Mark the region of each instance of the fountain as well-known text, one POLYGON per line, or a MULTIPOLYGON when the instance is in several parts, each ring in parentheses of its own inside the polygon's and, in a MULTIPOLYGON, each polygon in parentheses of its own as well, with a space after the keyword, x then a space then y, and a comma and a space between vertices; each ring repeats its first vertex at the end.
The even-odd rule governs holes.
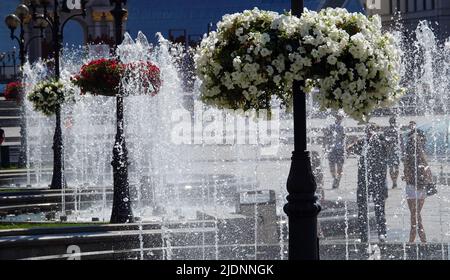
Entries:
MULTIPOLYGON (((138 239, 131 251, 138 253, 130 258, 148 259, 287 259, 287 218, 282 210, 286 195, 286 183, 292 147, 292 114, 277 110, 274 102, 273 120, 268 121, 262 116, 238 115, 209 108, 197 100, 198 82, 189 90, 184 85, 181 73, 185 70, 179 62, 185 60, 186 54, 180 46, 172 45, 159 34, 157 45, 149 44, 144 34, 140 33, 135 41, 128 33, 119 49, 120 58, 126 63, 148 58, 160 67, 163 84, 159 93, 154 97, 133 95, 139 89, 132 82, 125 84, 124 89, 129 95, 125 100, 125 130, 129 151, 129 178, 133 211, 137 218, 138 239), (161 232, 156 237, 149 233, 154 227, 161 232)), ((387 126, 389 116, 396 115, 399 125, 404 126, 412 119, 429 135, 428 158, 438 184, 438 194, 427 199, 422 213, 429 242, 426 253, 422 244, 408 244, 409 214, 402 183, 399 178, 399 188, 389 191, 386 213, 388 231, 386 243, 378 243, 372 204, 367 225, 371 237, 367 243, 359 241, 356 202, 357 158, 349 154, 345 162, 340 189, 331 189, 332 181, 323 147, 323 130, 333 122, 332 112, 321 112, 312 96, 308 97, 308 133, 310 150, 318 152, 323 175, 324 209, 319 218, 323 234, 320 245, 322 259, 387 259, 448 258, 450 194, 447 190, 448 180, 448 92, 449 49, 436 42, 432 31, 426 23, 421 23, 416 30, 416 41, 408 42, 399 31, 397 37, 402 47, 404 64, 403 75, 408 94, 390 110, 375 111, 372 121, 382 126, 387 126)), ((115 130, 114 99, 101 96, 78 96, 75 104, 65 106, 63 112, 63 131, 65 147, 65 159, 68 188, 61 196, 60 215, 65 216, 68 209, 68 222, 110 221, 112 189, 111 147, 115 130)), ((51 176, 51 138, 54 122, 31 110, 31 106, 27 103, 29 180, 34 187, 46 188, 51 176)), ((83 63, 110 54, 66 49, 62 61, 62 79, 67 82, 83 63)), ((25 82, 31 86, 48 74, 44 62, 40 61, 25 67, 25 82)), ((363 135, 364 126, 346 117, 344 123, 347 145, 363 135)))

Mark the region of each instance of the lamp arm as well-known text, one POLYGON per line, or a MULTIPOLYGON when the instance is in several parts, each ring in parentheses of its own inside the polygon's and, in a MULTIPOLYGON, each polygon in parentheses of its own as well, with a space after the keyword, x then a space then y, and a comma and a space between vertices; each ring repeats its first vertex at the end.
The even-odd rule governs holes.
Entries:
POLYGON ((48 17, 46 16, 35 16, 34 20, 39 19, 44 19, 49 25, 52 30, 54 26, 54 25, 53 21, 48 17))
POLYGON ((11 30, 10 38, 13 40, 16 40, 19 45, 21 44, 21 42, 20 38, 15 35, 13 30, 11 30))

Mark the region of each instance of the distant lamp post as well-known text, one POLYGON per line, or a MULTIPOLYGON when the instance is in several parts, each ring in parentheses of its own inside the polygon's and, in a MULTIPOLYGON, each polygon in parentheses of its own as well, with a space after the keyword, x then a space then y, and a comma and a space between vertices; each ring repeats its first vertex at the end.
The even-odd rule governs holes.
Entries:
POLYGON ((21 63, 25 61, 24 39, 24 35, 23 22, 16 14, 10 14, 5 18, 5 22, 8 28, 10 29, 11 33, 11 39, 16 40, 18 41, 20 49, 20 54, 19 54, 21 62, 21 63), (18 38, 15 34, 14 36, 15 30, 20 27, 21 31, 19 36, 18 38))
MULTIPOLYGON (((28 5, 32 11, 32 20, 38 25, 43 25, 45 21, 52 31, 52 38, 55 66, 54 76, 56 81, 60 79, 60 56, 62 48, 63 34, 64 28, 67 22, 74 18, 79 16, 86 17, 86 5, 89 0, 64 0, 61 7, 60 0, 53 0, 53 11, 49 12, 48 10, 52 0, 29 0, 28 5), (71 12, 70 8, 75 9, 80 9, 82 12, 69 16, 63 23, 61 21, 59 12, 71 12), (38 8, 42 9, 44 13, 38 13, 38 8)), ((54 159, 53 162, 53 173, 51 185, 50 184, 51 189, 61 189, 66 186, 66 183, 64 175, 64 162, 63 155, 64 149, 62 137, 61 120, 61 110, 60 106, 57 106, 55 116, 56 114, 56 124, 53 142, 54 159)))
MULTIPOLYGON (((20 72, 23 78, 23 67, 26 62, 26 55, 29 44, 35 39, 44 37, 43 36, 44 29, 47 27, 46 21, 45 23, 40 23, 34 27, 41 29, 40 35, 29 38, 27 44, 25 41, 25 35, 24 26, 27 19, 30 15, 29 8, 23 4, 19 4, 14 14, 10 14, 5 18, 5 22, 7 26, 11 32, 10 36, 12 40, 16 40, 19 46, 20 72), (20 27, 20 33, 18 38, 15 34, 15 30, 20 27)), ((19 95, 21 107, 21 119, 20 126, 21 144, 18 163, 18 167, 22 168, 26 167, 27 163, 27 150, 26 127, 25 105, 24 102, 25 95, 23 93, 19 95)))
MULTIPOLYGON (((113 150, 113 159, 112 163, 113 169, 113 176, 114 188, 112 212, 110 222, 113 223, 129 223, 134 221, 131 205, 128 177, 128 152, 125 139, 124 132, 123 97, 119 90, 119 93, 116 98, 116 110, 117 124, 115 142, 113 150)), ((111 12, 115 23, 115 38, 116 46, 120 45, 123 40, 123 20, 127 13, 127 10, 122 6, 127 4, 127 0, 110 0, 110 4, 115 6, 111 12)))

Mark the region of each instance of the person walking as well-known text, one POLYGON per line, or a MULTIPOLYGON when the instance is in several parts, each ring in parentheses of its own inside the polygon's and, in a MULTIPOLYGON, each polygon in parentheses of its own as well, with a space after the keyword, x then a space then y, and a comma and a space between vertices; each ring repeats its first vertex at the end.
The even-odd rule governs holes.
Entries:
POLYGON ((397 188, 397 180, 399 175, 400 155, 399 131, 396 122, 395 116, 392 116, 389 120, 389 127, 386 128, 384 132, 384 136, 386 140, 387 148, 387 163, 389 170, 390 175, 392 182, 392 189, 397 188))
POLYGON ((377 126, 373 124, 369 124, 366 128, 364 137, 348 147, 349 153, 353 153, 359 156, 358 166, 357 191, 358 221, 358 225, 361 242, 368 242, 368 230, 369 226, 368 205, 370 197, 373 200, 376 220, 376 225, 379 241, 384 242, 386 238, 386 233, 385 202, 388 196, 387 181, 387 171, 386 142, 382 133, 378 132, 377 126))
POLYGON ((421 242, 426 243, 426 236, 422 221, 421 213, 425 200, 427 196, 426 189, 427 184, 431 184, 433 181, 430 167, 426 159, 425 152, 426 137, 423 131, 417 129, 415 121, 411 121, 409 125, 409 131, 406 136, 406 140, 405 151, 403 160, 404 168, 404 175, 402 179, 406 182, 405 192, 410 214, 411 225, 409 242, 414 243, 417 233, 418 233, 421 242))
POLYGON ((333 180, 332 188, 335 189, 339 188, 339 186, 343 171, 344 158, 345 144, 345 133, 343 125, 342 127, 343 115, 339 114, 335 116, 335 123, 329 126, 325 131, 325 149, 328 156, 330 170, 333 180))

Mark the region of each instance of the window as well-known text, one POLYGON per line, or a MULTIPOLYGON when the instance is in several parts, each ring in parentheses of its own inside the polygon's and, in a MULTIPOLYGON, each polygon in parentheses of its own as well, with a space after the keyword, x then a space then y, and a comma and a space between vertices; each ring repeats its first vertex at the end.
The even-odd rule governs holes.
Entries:
POLYGON ((415 2, 417 9, 416 11, 422 11, 426 10, 426 0, 416 0, 415 2))
POLYGON ((409 11, 409 0, 405 0, 405 13, 408 13, 409 11))
POLYGON ((389 14, 393 14, 393 0, 389 0, 389 14))
POLYGON ((435 8, 435 0, 424 0, 423 3, 423 8, 424 6, 423 10, 434 10, 435 8))
POLYGON ((401 1, 399 0, 395 1, 397 2, 396 8, 396 12, 401 12, 401 1))
POLYGON ((417 0, 414 0, 414 10, 412 11, 417 12, 417 0))

